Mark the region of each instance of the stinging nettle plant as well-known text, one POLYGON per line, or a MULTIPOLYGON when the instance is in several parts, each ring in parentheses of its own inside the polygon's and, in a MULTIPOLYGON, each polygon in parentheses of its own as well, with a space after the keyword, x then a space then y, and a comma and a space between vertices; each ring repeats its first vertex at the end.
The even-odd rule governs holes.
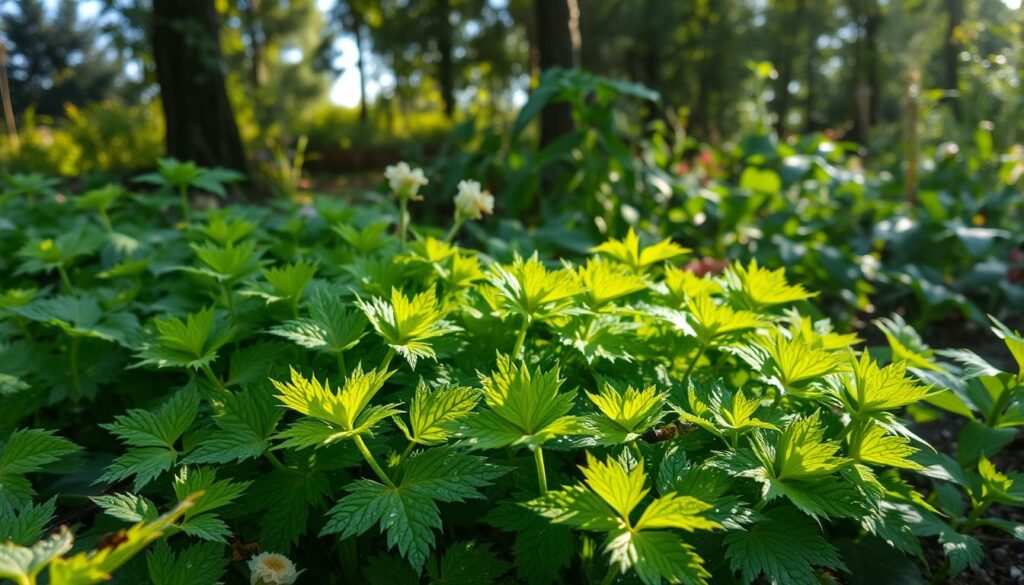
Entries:
MULTIPOLYGON (((72 214, 53 214, 44 230, 20 232, 7 260, 15 269, 0 275, 0 395, 0 574, 19 583, 88 583, 67 567, 111 572, 130 582, 203 585, 252 581, 281 564, 290 582, 331 583, 758 583, 885 582, 878 569, 938 583, 983 562, 987 535, 996 530, 1018 539, 1024 534, 1005 509, 1024 505, 1024 481, 1004 457, 1023 423, 1024 338, 996 320, 993 329, 1017 367, 1011 372, 969 351, 932 350, 899 316, 877 322, 890 347, 871 349, 818 315, 815 292, 756 262, 732 262, 719 277, 683 267, 690 251, 669 239, 651 240, 637 230, 595 246, 585 258, 563 258, 492 247, 478 250, 456 243, 462 227, 494 210, 481 184, 461 185, 449 234, 408 223, 408 203, 418 200, 426 175, 397 165, 387 177, 397 206, 358 210, 335 202, 284 203, 285 219, 245 208, 196 213, 184 228, 168 226, 161 211, 113 188, 87 194, 72 214), (956 448, 947 454, 928 445, 915 420, 931 416, 962 421, 956 448), (116 230, 133 235, 135 248, 112 245, 89 221, 113 228, 108 212, 116 204, 116 230), (74 551, 69 531, 46 535, 55 518, 73 517, 81 551, 74 551)), ((189 192, 220 176, 166 165, 160 183, 189 192)))

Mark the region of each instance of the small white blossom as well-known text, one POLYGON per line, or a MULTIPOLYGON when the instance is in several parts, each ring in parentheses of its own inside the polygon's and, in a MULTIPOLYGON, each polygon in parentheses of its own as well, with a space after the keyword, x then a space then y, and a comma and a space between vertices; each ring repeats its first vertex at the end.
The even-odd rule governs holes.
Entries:
POLYGON ((457 215, 469 219, 479 219, 485 214, 492 214, 494 205, 494 197, 487 191, 482 190, 479 182, 470 180, 459 182, 458 191, 454 199, 457 215))
POLYGON ((959 152, 959 146, 953 142, 943 142, 936 147, 936 159, 942 161, 955 157, 959 152))
POLYGON ((418 168, 412 168, 407 162, 399 162, 398 164, 386 167, 384 175, 387 180, 392 191, 400 197, 412 199, 416 199, 419 188, 429 183, 422 169, 418 168))
POLYGON ((293 585, 301 571, 297 571, 293 562, 282 554, 265 552, 255 556, 247 562, 251 572, 250 579, 250 585, 293 585))

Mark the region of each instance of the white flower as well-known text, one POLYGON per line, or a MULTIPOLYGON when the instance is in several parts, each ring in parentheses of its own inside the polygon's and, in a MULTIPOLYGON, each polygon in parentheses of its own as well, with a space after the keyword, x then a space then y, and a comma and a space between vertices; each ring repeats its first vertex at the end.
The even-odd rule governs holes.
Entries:
POLYGON ((250 579, 250 585, 293 585, 301 571, 297 571, 293 562, 282 554, 265 552, 255 556, 247 562, 251 572, 250 579))
POLYGON ((386 167, 384 175, 387 180, 392 191, 400 197, 416 199, 417 193, 420 187, 425 185, 429 182, 422 169, 416 168, 411 168, 409 164, 405 162, 399 162, 398 164, 386 167))
POLYGON ((959 152, 959 146, 953 142, 943 142, 936 147, 936 159, 942 161, 955 157, 959 152))
POLYGON ((494 198, 488 191, 483 191, 479 182, 470 180, 459 182, 457 195, 453 198, 457 215, 469 219, 480 219, 483 214, 493 214, 494 198))

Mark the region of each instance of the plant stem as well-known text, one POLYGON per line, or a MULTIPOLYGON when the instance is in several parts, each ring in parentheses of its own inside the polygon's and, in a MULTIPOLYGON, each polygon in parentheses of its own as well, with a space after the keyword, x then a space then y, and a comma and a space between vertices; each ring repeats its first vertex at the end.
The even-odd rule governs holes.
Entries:
POLYGON ((394 348, 389 347, 388 351, 382 363, 382 369, 387 370, 391 363, 395 354, 394 348))
POLYGON ((271 463, 274 468, 278 470, 285 471, 290 469, 284 465, 276 455, 274 455, 269 449, 264 452, 264 457, 271 463))
POLYGON ((215 386, 219 390, 224 393, 229 393, 228 389, 214 373, 208 364, 204 364, 202 367, 203 372, 207 377, 215 386))
POLYGON ((69 343, 69 349, 70 371, 74 393, 73 400, 76 404, 80 397, 80 392, 81 386, 78 363, 79 361, 79 352, 80 338, 76 336, 71 336, 69 343))
POLYGON ((447 233, 443 241, 447 243, 451 242, 465 221, 462 217, 457 217, 453 224, 451 228, 447 233))
POLYGON ((113 232, 112 223, 105 209, 100 209, 99 214, 100 220, 107 232, 113 232))
POLYGON ((191 218, 191 210, 189 201, 188 196, 188 190, 187 186, 183 185, 179 187, 179 194, 181 201, 182 214, 185 221, 189 221, 191 218))
POLYGON ((415 448, 416 442, 410 441, 408 445, 401 455, 397 465, 399 466, 405 461, 415 448))
POLYGON ((226 283, 222 282, 221 285, 222 290, 225 297, 225 303, 229 311, 232 323, 233 326, 236 321, 236 316, 234 299, 232 290, 226 283))
POLYGON ((399 236, 403 247, 405 247, 407 240, 407 213, 408 201, 406 197, 399 196, 399 236))
POLYGON ((529 316, 526 316, 519 332, 513 349, 512 356, 513 359, 520 359, 528 328, 530 327, 532 320, 529 316))
POLYGON ((384 471, 379 465, 367 447, 361 436, 357 435, 354 438, 354 442, 366 461, 376 474, 381 481, 389 488, 395 488, 396 486, 384 471))
POLYGON ((615 565, 610 565, 608 570, 606 574, 602 580, 600 585, 610 585, 613 583, 618 572, 616 569, 615 565))
POLYGON ((538 446, 534 451, 534 456, 540 490, 542 495, 548 491, 546 473, 542 448, 538 446))
POLYGON ((683 376, 683 381, 687 380, 697 364, 703 356, 706 347, 702 344, 695 358, 689 365, 686 371, 683 376))
POLYGON ((73 293, 75 290, 74 286, 73 286, 66 270, 63 264, 59 264, 57 267, 63 286, 66 288, 68 292, 73 293))
POLYGON ((348 378, 348 371, 345 360, 343 352, 339 351, 336 356, 337 360, 337 365, 340 375, 344 378, 348 378))

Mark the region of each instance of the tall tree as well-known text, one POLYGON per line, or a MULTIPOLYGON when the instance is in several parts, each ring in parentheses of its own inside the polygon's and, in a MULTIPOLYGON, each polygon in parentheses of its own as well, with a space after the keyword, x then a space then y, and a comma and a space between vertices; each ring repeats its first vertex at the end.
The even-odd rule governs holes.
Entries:
MULTIPOLYGON (((575 68, 579 66, 580 51, 579 10, 577 0, 535 0, 535 40, 539 67, 542 71, 554 68, 575 68)), ((570 105, 564 102, 546 104, 541 113, 541 147, 545 146, 560 137, 573 131, 574 127, 570 105)))
POLYGON ((245 172, 248 167, 234 114, 226 90, 219 39, 219 23, 213 0, 153 0, 152 35, 153 53, 166 123, 166 154, 182 160, 192 160, 202 165, 226 167, 245 172))
MULTIPOLYGON (((959 92, 959 71, 958 62, 961 49, 959 39, 959 28, 963 22, 964 14, 963 0, 945 0, 945 6, 947 19, 947 25, 943 59, 945 72, 943 83, 944 88, 950 92, 959 92)), ((958 95, 950 95, 946 100, 957 119, 961 118, 960 99, 958 95)))
MULTIPOLYGON (((61 0, 50 15, 42 0, 19 0, 8 3, 12 8, 1 13, 0 24, 10 52, 9 67, 11 98, 14 108, 20 111, 33 105, 40 114, 56 116, 63 115, 65 103, 80 104, 105 98, 113 94, 123 65, 102 51, 99 41, 99 29, 95 22, 83 22, 79 19, 77 2, 73 0, 61 0)), ((5 2, 0 2, 0 7, 6 7, 5 2)))

